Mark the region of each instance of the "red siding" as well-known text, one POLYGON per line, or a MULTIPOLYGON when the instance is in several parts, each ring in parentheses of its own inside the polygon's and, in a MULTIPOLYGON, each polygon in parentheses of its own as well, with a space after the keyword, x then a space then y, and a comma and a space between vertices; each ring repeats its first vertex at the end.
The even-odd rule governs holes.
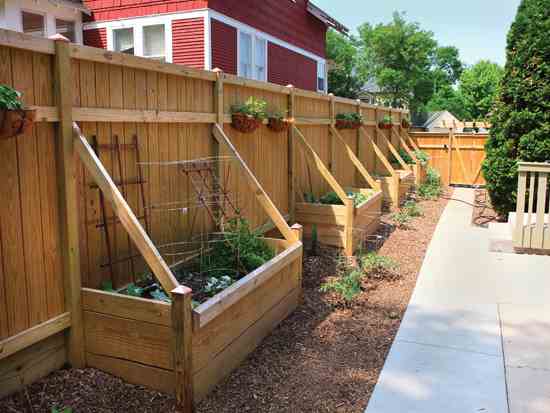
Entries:
POLYGON ((105 28, 95 29, 85 30, 83 33, 83 40, 85 45, 100 48, 107 49, 107 37, 105 28))
POLYGON ((268 81, 274 83, 286 86, 286 85, 291 84, 298 88, 316 91, 317 87, 317 62, 300 54, 269 42, 268 47, 268 81))
POLYGON ((212 68, 220 68, 225 72, 231 74, 237 74, 237 32, 236 28, 225 24, 212 18, 211 23, 212 60, 212 68))
POLYGON ((192 10, 207 8, 207 0, 85 0, 85 4, 89 7, 92 12, 92 16, 87 20, 94 21, 115 20, 123 18, 127 18, 152 15, 166 13, 182 12, 192 10))
POLYGON ((323 23, 306 11, 307 0, 296 0, 296 4, 289 0, 208 0, 208 7, 223 14, 269 34, 277 38, 321 56, 325 58, 325 47, 326 27, 323 23))
POLYGON ((194 18, 192 19, 172 20, 173 51, 173 63, 180 64, 199 69, 204 69, 205 63, 204 21, 204 18, 194 18))

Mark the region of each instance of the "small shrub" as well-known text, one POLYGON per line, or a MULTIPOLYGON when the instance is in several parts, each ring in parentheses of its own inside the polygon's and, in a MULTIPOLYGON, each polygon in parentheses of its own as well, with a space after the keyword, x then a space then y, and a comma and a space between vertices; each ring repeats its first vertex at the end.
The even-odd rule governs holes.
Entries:
POLYGON ((410 200, 408 202, 407 200, 403 206, 403 208, 409 216, 414 217, 418 217, 423 216, 423 212, 417 202, 410 200))
POLYGON ((54 408, 51 409, 51 413, 73 413, 73 412, 72 408, 66 407, 65 407, 60 410, 54 407, 54 408))
MULTIPOLYGON (((319 203, 327 205, 344 205, 343 201, 340 198, 335 192, 330 192, 320 198, 318 202, 319 203)), ((367 201, 374 192, 373 190, 371 194, 367 195, 361 192, 356 192, 348 191, 347 194, 348 196, 352 197, 354 206, 357 207, 367 201)))
POLYGON ((378 279, 387 278, 396 278, 395 271, 398 269, 399 265, 396 261, 389 257, 379 255, 376 253, 370 253, 360 257, 359 262, 361 267, 365 273, 367 273, 370 278, 378 279))
POLYGON ((403 209, 392 215, 392 218, 394 222, 398 228, 406 228, 408 223, 412 220, 412 218, 407 212, 407 211, 403 209))
POLYGON ((334 292, 343 300, 348 303, 354 300, 356 296, 361 293, 361 282, 365 275, 361 269, 348 267, 345 272, 336 279, 323 284, 320 288, 320 292, 334 292))
POLYGON ((429 167, 427 171, 427 175, 426 180, 423 184, 418 187, 417 192, 418 196, 423 199, 435 200, 439 198, 443 192, 440 175, 435 169, 429 167))

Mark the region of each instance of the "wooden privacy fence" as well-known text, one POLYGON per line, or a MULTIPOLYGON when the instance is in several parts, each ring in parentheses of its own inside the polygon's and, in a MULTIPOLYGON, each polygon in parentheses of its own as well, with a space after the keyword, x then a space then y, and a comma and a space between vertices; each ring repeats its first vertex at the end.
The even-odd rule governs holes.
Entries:
POLYGON ((455 133, 454 129, 449 129, 449 133, 413 132, 409 134, 417 144, 421 150, 425 151, 430 157, 429 165, 440 172, 443 182, 447 185, 451 184, 462 185, 484 185, 485 183, 482 172, 482 163, 485 158, 485 144, 488 137, 487 133, 455 133))
MULTIPOLYGON (((128 257, 136 257, 135 268, 149 268, 168 291, 178 287, 171 276, 170 264, 155 247, 213 228, 213 221, 204 213, 199 215, 195 227, 189 217, 153 215, 150 206, 188 199, 192 191, 190 179, 184 180, 159 164, 185 159, 231 158, 239 165, 240 173, 229 173, 227 164, 218 164, 218 173, 227 177, 229 188, 240 196, 240 207, 253 227, 277 228, 286 240, 281 247, 282 254, 297 237, 285 222, 295 220, 297 202, 306 190, 320 196, 330 189, 326 179, 308 167, 295 136, 296 127, 341 187, 368 187, 388 174, 389 154, 403 146, 400 138, 407 139, 400 122, 407 112, 367 105, 346 99, 244 79, 218 72, 207 72, 118 53, 34 37, 0 29, 0 82, 22 91, 26 103, 37 109, 37 121, 32 130, 19 138, 0 141, 0 174, 3 198, 0 207, 0 313, 0 396, 70 361, 76 367, 87 365, 81 287, 95 289, 110 279, 118 288, 132 281, 134 274, 128 257), (288 112, 295 127, 288 132, 273 133, 264 126, 251 135, 243 135, 229 126, 231 105, 245 101, 250 95, 267 100, 272 108, 288 112), (331 133, 336 113, 359 111, 367 120, 362 130, 331 133), (379 120, 388 113, 394 117, 394 129, 385 132, 376 127, 379 120)), ((295 304, 299 278, 275 299, 290 299, 253 338, 265 333, 295 304)), ((295 254, 272 274, 296 273, 295 254)), ((247 320, 239 331, 244 334, 255 320, 247 320)), ((248 337, 247 346, 246 354, 254 340, 248 337)))
POLYGON ((513 241, 515 249, 547 253, 550 253, 550 188, 548 184, 548 179, 550 175, 550 163, 538 163, 520 162, 518 168, 519 176, 518 180, 517 207, 515 215, 510 220, 513 230, 513 241))

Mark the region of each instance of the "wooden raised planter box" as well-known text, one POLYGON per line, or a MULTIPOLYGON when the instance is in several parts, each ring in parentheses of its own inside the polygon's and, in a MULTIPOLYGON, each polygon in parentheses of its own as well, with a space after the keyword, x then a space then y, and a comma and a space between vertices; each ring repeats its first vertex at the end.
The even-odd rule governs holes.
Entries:
POLYGON ((427 164, 423 165, 418 162, 417 162, 413 165, 413 169, 415 180, 415 184, 417 187, 421 185, 426 181, 427 173, 427 164))
MULTIPOLYGON (((192 343, 191 348, 193 393, 196 402, 204 398, 213 387, 239 365, 260 343, 268 334, 298 306, 302 290, 301 275, 303 247, 301 242, 291 243, 285 240, 265 239, 279 253, 270 261, 206 302, 192 310, 192 343)), ((110 373, 132 383, 143 385, 164 392, 175 393, 174 356, 175 352, 172 310, 172 304, 83 288, 82 293, 86 359, 87 365, 110 373)))
MULTIPOLYGON (((300 223, 304 229, 304 238, 311 238, 313 226, 316 225, 319 242, 332 246, 340 248, 347 249, 347 231, 352 231, 352 241, 351 252, 355 251, 364 237, 375 232, 379 224, 382 207, 383 196, 381 191, 378 191, 365 202, 357 207, 354 207, 348 222, 348 208, 344 205, 328 205, 309 203, 296 203, 296 221, 300 223)), ((372 190, 352 188, 352 192, 360 192, 368 195, 372 190)))
POLYGON ((415 184, 415 176, 413 172, 400 169, 395 171, 397 175, 396 177, 388 176, 378 177, 377 179, 381 186, 384 202, 392 209, 397 209, 406 199, 407 195, 415 184))

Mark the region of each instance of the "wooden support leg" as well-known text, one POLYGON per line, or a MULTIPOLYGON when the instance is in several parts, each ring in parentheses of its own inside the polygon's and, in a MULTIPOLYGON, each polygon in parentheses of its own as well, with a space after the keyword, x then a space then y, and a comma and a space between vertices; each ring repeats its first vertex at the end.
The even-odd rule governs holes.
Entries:
POLYGON ((175 378, 175 391, 178 407, 182 413, 190 413, 194 412, 194 395, 193 382, 192 359, 192 290, 184 286, 180 286, 172 291, 172 319, 173 341, 173 358, 175 378))
POLYGON ((354 251, 353 244, 353 221, 354 209, 353 198, 349 197, 345 202, 346 210, 346 214, 345 237, 345 256, 349 257, 353 256, 354 251))

